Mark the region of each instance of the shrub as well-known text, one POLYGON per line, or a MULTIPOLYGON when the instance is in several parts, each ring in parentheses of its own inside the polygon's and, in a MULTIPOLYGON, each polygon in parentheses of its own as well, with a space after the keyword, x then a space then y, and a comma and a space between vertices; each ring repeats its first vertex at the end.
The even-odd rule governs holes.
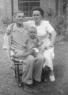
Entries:
POLYGON ((66 19, 66 17, 63 17, 59 16, 61 17, 56 17, 55 19, 55 23, 54 27, 58 35, 65 35, 67 26, 66 19))
POLYGON ((49 17, 48 19, 50 22, 52 26, 53 26, 56 31, 58 35, 65 35, 66 33, 67 25, 66 21, 66 17, 64 17, 58 16, 60 17, 56 16, 52 16, 54 17, 49 17))
POLYGON ((66 16, 56 16, 51 8, 49 8, 47 12, 47 18, 50 22, 52 26, 53 26, 56 31, 58 35, 65 35, 66 34, 67 24, 66 20, 66 16))
POLYGON ((13 22, 12 20, 7 17, 3 19, 2 20, 2 24, 3 22, 4 26, 8 26, 9 24, 13 22))

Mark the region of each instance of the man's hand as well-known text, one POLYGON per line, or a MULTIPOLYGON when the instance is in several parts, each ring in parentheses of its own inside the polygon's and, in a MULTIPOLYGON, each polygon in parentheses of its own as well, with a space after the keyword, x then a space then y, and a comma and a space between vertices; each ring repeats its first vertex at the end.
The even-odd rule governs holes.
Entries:
POLYGON ((25 44, 23 44, 23 47, 26 48, 28 46, 25 44))
POLYGON ((26 53, 23 53, 22 56, 25 57, 29 54, 26 53))
POLYGON ((15 52, 15 56, 18 57, 22 56, 23 55, 23 51, 19 50, 20 51, 16 50, 13 52, 15 52))

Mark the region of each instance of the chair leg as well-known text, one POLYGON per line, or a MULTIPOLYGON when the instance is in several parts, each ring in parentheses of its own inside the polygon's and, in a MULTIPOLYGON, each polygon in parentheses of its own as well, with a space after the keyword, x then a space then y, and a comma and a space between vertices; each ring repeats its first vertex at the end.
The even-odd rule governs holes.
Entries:
POLYGON ((14 72, 15 74, 15 78, 17 78, 17 75, 16 72, 17 74, 16 69, 16 64, 15 66, 14 72))
POLYGON ((17 65, 17 77, 18 87, 20 85, 20 81, 19 70, 19 65, 17 65))
POLYGON ((16 70, 15 71, 15 75, 17 79, 18 86, 21 86, 22 82, 22 78, 21 80, 22 74, 19 72, 21 71, 19 67, 19 64, 16 64, 16 68, 15 66, 16 70))

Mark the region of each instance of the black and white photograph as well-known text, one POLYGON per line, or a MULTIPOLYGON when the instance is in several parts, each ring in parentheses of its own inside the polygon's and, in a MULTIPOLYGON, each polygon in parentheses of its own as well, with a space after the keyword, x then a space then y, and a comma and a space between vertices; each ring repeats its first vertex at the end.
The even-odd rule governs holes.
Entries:
POLYGON ((68 0, 0 0, 0 95, 68 95, 68 0))

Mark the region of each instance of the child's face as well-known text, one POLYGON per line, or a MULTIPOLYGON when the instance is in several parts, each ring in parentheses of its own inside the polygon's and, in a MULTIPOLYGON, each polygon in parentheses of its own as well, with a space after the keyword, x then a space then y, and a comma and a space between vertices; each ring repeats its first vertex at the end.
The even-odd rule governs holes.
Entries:
POLYGON ((22 24, 24 20, 24 13, 19 13, 17 14, 15 19, 18 24, 22 24))
POLYGON ((31 39, 35 39, 37 35, 37 32, 35 31, 29 31, 29 35, 31 39))

